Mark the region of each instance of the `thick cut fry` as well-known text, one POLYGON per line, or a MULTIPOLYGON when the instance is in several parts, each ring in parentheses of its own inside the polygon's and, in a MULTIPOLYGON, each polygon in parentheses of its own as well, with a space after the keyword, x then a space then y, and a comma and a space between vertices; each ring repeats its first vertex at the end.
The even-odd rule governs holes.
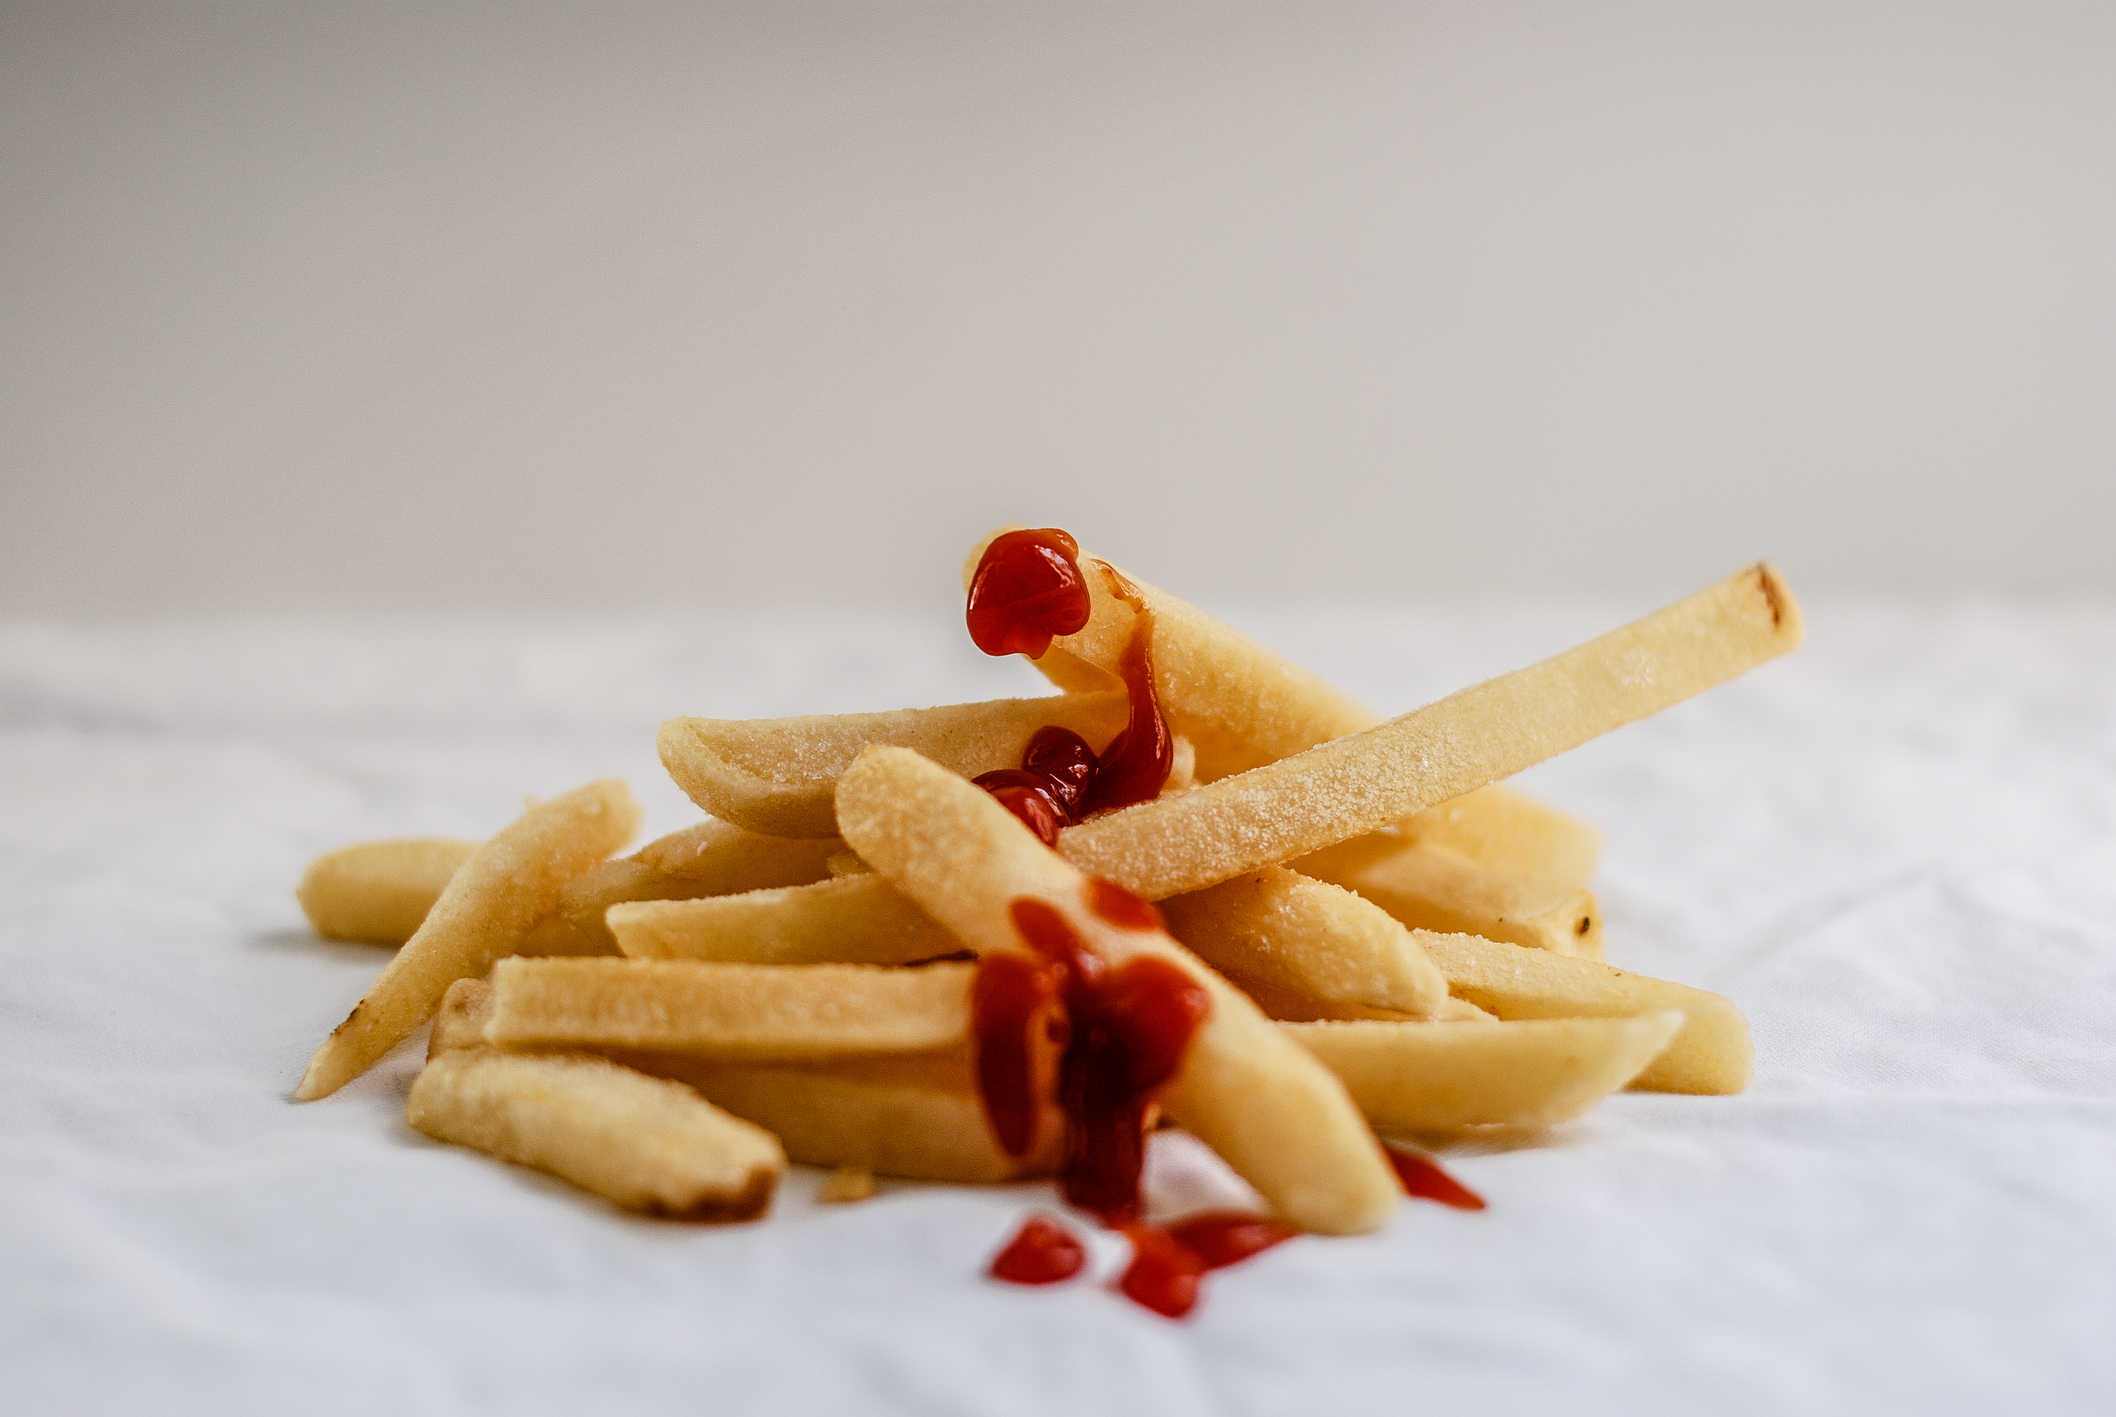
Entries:
POLYGON ((1372 833, 1290 862, 1294 869, 1354 892, 1409 927, 1443 933, 1466 933, 1595 960, 1602 956, 1601 914, 1591 893, 1577 889, 1551 889, 1531 880, 1494 870, 1447 847, 1372 833))
POLYGON ((412 1087, 407 1113, 410 1124, 427 1135, 549 1172, 632 1210, 686 1220, 750 1220, 764 1213, 785 1163, 783 1150, 770 1132, 718 1109, 681 1083, 652 1078, 600 1058, 572 1055, 517 1056, 476 1050, 453 1050, 430 1060, 412 1087))
POLYGON ((832 963, 905 964, 957 952, 962 947, 948 931, 879 876, 868 871, 806 886, 679 902, 653 902, 613 906, 607 922, 624 954, 635 959, 687 959, 783 965, 832 963))
POLYGON ((1080 939, 1113 964, 1146 955, 1179 967, 1209 993, 1211 1008, 1161 1101, 1169 1114, 1219 1153, 1290 1223, 1323 1233, 1361 1233, 1383 1225, 1401 1194, 1385 1158, 1339 1083, 1259 1014, 1254 1004, 1157 928, 1124 927, 1105 919, 1088 905, 1088 879, 1051 851, 997 801, 962 778, 906 749, 867 749, 838 783, 837 802, 840 833, 864 860, 977 952, 1025 951, 1008 907, 1018 898, 1037 898, 1057 910, 1080 939))
MULTIPOLYGON (((1117 572, 1153 611, 1152 654, 1157 698, 1172 729, 1190 739, 1195 747, 1197 781, 1206 782, 1261 765, 1372 725, 1375 715, 1320 677, 1295 665, 1186 602, 1134 577, 1117 572)), ((1117 673, 1132 632, 1135 614, 1111 583, 1112 568, 1084 552, 1079 560, 1092 598, 1089 623, 1074 635, 1057 638, 1036 666, 1069 694, 1104 689, 1119 682, 1117 673)), ((973 552, 963 572, 967 589, 990 537, 973 552)))
POLYGON ((1487 868, 1557 895, 1586 887, 1599 860, 1602 836, 1596 828, 1547 806, 1510 787, 1496 783, 1422 811, 1399 824, 1394 834, 1409 842, 1452 849, 1487 868))
POLYGON ((1007 1155, 991 1136, 964 1054, 937 1066, 914 1069, 858 1062, 818 1066, 728 1064, 672 1057, 647 1060, 651 1068, 683 1079, 721 1107, 777 1133, 792 1160, 809 1165, 859 1167, 881 1175, 965 1184, 994 1183, 1052 1174, 1059 1162, 1064 1126, 1054 1117, 1045 1117, 1036 1132, 1042 1144, 1022 1159, 1007 1155))
POLYGON ((1203 891, 1163 901, 1161 910, 1173 936, 1255 997, 1260 987, 1301 997, 1314 1012, 1309 1017, 1348 1018, 1429 1018, 1447 997, 1446 979, 1424 956, 1406 928, 1380 908, 1349 892, 1277 866, 1248 874, 1203 891))
POLYGON ((583 960, 501 960, 493 970, 495 1001, 485 1037, 500 1048, 638 1049, 749 1061, 800 1061, 861 1054, 913 1053, 967 1047, 971 965, 940 964, 918 969, 886 969, 868 965, 773 966, 689 961, 583 960))
POLYGON ((488 980, 464 978, 450 985, 434 1018, 427 1055, 429 1060, 445 1052, 468 1048, 489 1048, 484 1031, 490 1019, 494 1000, 494 988, 488 980))
MULTIPOLYGON (((803 1164, 859 1167, 894 1176, 960 1183, 998 1182, 1051 1173, 1062 1145, 1063 1121, 1047 1114, 1036 1131, 1043 1144, 1024 1159, 1008 1157, 992 1140, 973 1081, 968 1052, 835 1060, 813 1065, 754 1065, 627 1050, 595 1050, 639 1071, 685 1082, 725 1109, 778 1133, 792 1159, 803 1164)), ((430 1056, 455 1049, 492 1049, 484 1034, 493 1008, 494 986, 482 980, 463 980, 452 986, 434 1025, 430 1056)))
POLYGON ((1664 1010, 1680 1010, 1685 1020, 1669 1046, 1631 1083, 1638 1089, 1695 1094, 1728 1094, 1742 1092, 1752 1076, 1753 1047, 1747 1023, 1739 1009, 1724 997, 1694 988, 1620 970, 1596 962, 1469 936, 1415 932, 1428 956, 1448 975, 1451 991, 1505 1020, 1629 1016, 1664 1010))
POLYGON ((1098 753, 1126 724, 1128 700, 1122 691, 1046 698, 1002 700, 914 710, 740 721, 677 717, 662 724, 658 741, 662 760, 677 784, 707 813, 756 832, 785 837, 836 837, 833 796, 836 780, 867 744, 879 743, 912 748, 966 776, 1019 765, 1028 740, 1043 726, 1059 725, 1079 733, 1098 753))
POLYGON ((445 838, 413 838, 360 843, 320 856, 306 869, 295 894, 312 927, 325 938, 396 946, 411 938, 456 871, 477 850, 477 843, 445 838))
POLYGON ((1060 834, 1059 850, 1073 865, 1155 899, 1194 890, 1346 841, 1502 778, 1734 677, 1798 645, 1801 620, 1790 596, 1768 566, 1757 566, 1662 611, 1543 663, 1484 683, 1388 722, 1231 777, 1089 820, 1060 834))
POLYGON ((406 943, 347 1017, 314 1056, 295 1094, 297 1101, 326 1097, 371 1065, 434 1014, 451 982, 483 974, 495 960, 511 952, 538 921, 554 911, 562 884, 623 845, 637 830, 641 813, 628 788, 618 780, 602 780, 536 806, 477 850, 455 874, 416 934, 406 943))
POLYGON ((804 884, 828 878, 830 857, 842 853, 842 843, 833 840, 762 836, 724 822, 710 820, 646 844, 629 858, 601 863, 566 884, 560 895, 560 914, 575 929, 601 947, 602 954, 618 952, 604 918, 611 905, 636 901, 689 899, 804 884))
POLYGON ((1680 1011, 1660 1011, 1631 1017, 1575 1018, 1476 1025, 1424 1023, 1305 1023, 1281 1025, 1339 1077, 1372 1125, 1384 1130, 1433 1131, 1483 1124, 1549 1125, 1575 1117, 1637 1076, 1667 1045, 1682 1023, 1680 1011))

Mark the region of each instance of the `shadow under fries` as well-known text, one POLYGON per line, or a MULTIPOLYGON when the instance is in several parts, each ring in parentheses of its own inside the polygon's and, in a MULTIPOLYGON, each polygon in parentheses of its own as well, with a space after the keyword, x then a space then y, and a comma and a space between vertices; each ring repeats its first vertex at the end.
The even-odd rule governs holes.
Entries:
POLYGON ((251 932, 243 938, 243 946, 249 950, 317 955, 350 963, 357 962, 378 968, 395 952, 396 946, 333 940, 324 937, 305 926, 292 926, 251 932))

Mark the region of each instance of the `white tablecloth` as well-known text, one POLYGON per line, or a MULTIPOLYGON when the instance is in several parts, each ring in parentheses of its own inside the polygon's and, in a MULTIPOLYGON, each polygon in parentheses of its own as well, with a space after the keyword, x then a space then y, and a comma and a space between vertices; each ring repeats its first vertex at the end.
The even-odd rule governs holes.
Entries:
MULTIPOLYGON (((286 1100, 306 1058, 383 962, 381 952, 312 938, 290 890, 318 851, 374 835, 488 833, 536 795, 616 772, 641 788, 655 833, 695 819, 652 755, 660 717, 847 710, 1035 691, 1029 671, 979 659, 950 611, 609 621, 286 622, 119 628, 0 626, 0 1411, 1154 1413, 2111 1411, 2116 1388, 2116 607, 1895 609, 1818 601, 1800 655, 1530 774, 1522 784, 1607 828, 1600 890, 1613 962, 1727 992, 1750 1013, 1759 1046, 1757 1083, 1737 1099, 1626 1095, 1553 1132, 1452 1147, 1447 1163, 1491 1202, 1482 1214, 1411 1203, 1381 1236, 1294 1242, 1217 1277, 1193 1322, 1166 1323, 1090 1284, 1023 1292, 979 1279, 987 1253, 1048 1190, 896 1186, 858 1207, 814 1205, 815 1172, 795 1172, 768 1223, 713 1229, 631 1219, 548 1179, 421 1139, 401 1119, 418 1044, 324 1103, 286 1100)), ((1281 608, 1240 620, 1390 712, 1535 658, 1649 606, 1547 606, 1463 613, 1281 608)), ((1157 1185, 1216 1185, 1206 1161, 1174 1144, 1156 1153, 1157 1185)))

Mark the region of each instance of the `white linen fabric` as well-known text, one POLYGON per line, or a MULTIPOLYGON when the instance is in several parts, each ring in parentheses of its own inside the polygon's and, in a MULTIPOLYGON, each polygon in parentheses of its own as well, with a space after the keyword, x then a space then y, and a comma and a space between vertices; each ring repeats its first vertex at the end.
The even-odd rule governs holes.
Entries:
MULTIPOLYGON (((977 657, 952 612, 598 621, 289 621, 94 628, 0 626, 0 1409, 10 1412, 774 1413, 1785 1412, 2109 1412, 2116 1402, 2116 606, 1894 606, 1815 602, 1802 653, 1526 775, 1522 785, 1606 828, 1601 892, 1612 962, 1729 993, 1754 1022, 1759 1075, 1740 1098, 1621 1095, 1572 1126, 1445 1147, 1445 1163, 1491 1203, 1481 1214, 1412 1202, 1380 1236, 1292 1242, 1214 1278, 1194 1320, 1167 1323, 1090 1282, 1031 1292, 980 1278, 988 1254, 1049 1189, 893 1185, 856 1207, 815 1205, 816 1172, 795 1171, 768 1222, 724 1229, 633 1219, 545 1177, 424 1140, 401 1117, 423 1039, 323 1103, 287 1100, 306 1059, 383 963, 382 952, 314 939, 290 896, 304 862, 326 848, 382 835, 490 833, 535 795, 617 773, 640 789, 654 833, 696 819, 652 755, 660 717, 838 711, 1041 691, 1032 673, 977 657)), ((1649 607, 1568 604, 1461 613, 1272 607, 1229 616, 1391 713, 1556 650, 1649 607)), ((1163 1136, 1151 1164, 1159 1204, 1235 1193, 1209 1153, 1163 1136)), ((1101 1273, 1122 1262, 1121 1242, 1097 1241, 1101 1273)))

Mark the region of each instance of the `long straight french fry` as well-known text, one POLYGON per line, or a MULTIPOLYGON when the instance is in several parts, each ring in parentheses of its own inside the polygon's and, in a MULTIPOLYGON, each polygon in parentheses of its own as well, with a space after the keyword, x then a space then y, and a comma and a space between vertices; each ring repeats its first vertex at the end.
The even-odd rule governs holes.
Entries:
POLYGON ((626 784, 613 779, 597 782, 535 806, 476 851, 454 875, 415 935, 402 947, 346 1019, 316 1052, 294 1095, 297 1101, 324 1097, 350 1081, 434 1015, 448 986, 457 979, 482 975, 495 960, 512 951, 538 921, 553 911, 564 883, 620 847, 638 830, 640 811, 626 784))
MULTIPOLYGON (((1318 676, 1297 666, 1188 603, 1132 576, 1116 572, 1153 612, 1152 653, 1157 698, 1172 729, 1190 738, 1196 748, 1196 778, 1204 783, 1290 755, 1373 724, 1375 715, 1318 676)), ((1118 684, 1116 673, 1133 630, 1134 612, 1112 583, 1109 564, 1083 552, 1080 561, 1091 600, 1089 624, 1073 635, 1057 638, 1035 665, 1069 694, 1118 684)), ((963 572, 967 589, 990 536, 974 550, 963 572)))
POLYGON ((500 1048, 638 1049, 749 1061, 799 1061, 860 1054, 916 1053, 968 1046, 970 965, 942 964, 916 969, 889 969, 866 965, 775 966, 742 964, 614 959, 515 960, 501 960, 493 969, 494 1003, 485 1037, 500 1048))
POLYGON ((784 837, 835 837, 833 794, 836 780, 867 744, 879 743, 910 748, 966 776, 1019 765, 1026 745, 1037 730, 1050 724, 1073 729, 1099 752, 1126 724, 1128 699, 1123 691, 1082 695, 991 701, 912 710, 738 721, 677 717, 662 724, 658 741, 662 760, 677 784, 707 813, 755 832, 784 837))
POLYGON ((1211 1008, 1161 1099, 1167 1113, 1214 1149, 1292 1224, 1322 1233, 1362 1233, 1384 1224, 1401 1192, 1370 1132, 1335 1078, 1264 1019, 1255 1005, 1157 927, 1127 927, 1106 919, 1089 905, 1089 882, 986 792, 909 750, 877 747, 864 751, 838 783, 837 806, 841 835, 862 858, 976 952, 1026 951, 1009 912, 1012 901, 1028 896, 1052 906, 1087 945, 1115 965, 1136 957, 1158 958, 1184 971, 1209 993, 1211 1008))
POLYGON ((612 906, 607 923, 624 954, 635 959, 686 959, 783 965, 835 963, 906 964, 956 952, 962 947, 949 931, 878 875, 866 872, 809 885, 688 901, 650 902, 612 906))
POLYGON ((560 1054, 525 1056, 464 1048, 445 1052, 429 1060, 411 1089, 406 1120, 428 1135, 558 1175, 627 1209, 676 1218, 720 1221, 753 1219, 766 1209, 785 1163, 782 1147, 768 1131, 720 1110, 682 1084, 643 1075, 601 1058, 560 1054))
POLYGON ((1601 834, 1595 827, 1545 805, 1511 787, 1496 783, 1421 811, 1397 825, 1393 834, 1406 842, 1455 850, 1486 868, 1557 896, 1587 887, 1601 851, 1601 834))
POLYGON ((1255 997, 1257 985, 1302 997, 1316 1016, 1342 1018, 1431 1018, 1447 997, 1446 978, 1427 960, 1406 928, 1380 908, 1345 890, 1272 866, 1199 892, 1162 901, 1161 911, 1174 937, 1255 997))
MULTIPOLYGON (((791 1065, 727 1063, 674 1054, 594 1049, 638 1071, 683 1082, 720 1106, 779 1135, 791 1160, 808 1165, 862 1167, 881 1174, 957 1183, 990 1183, 1048 1174, 1057 1166, 1063 1125, 1048 1115, 1037 1130, 1043 1144, 1022 1159, 1007 1156, 990 1137, 966 1052, 832 1060, 826 1063, 791 1065)), ((429 1056, 456 1049, 492 1049, 485 1032, 493 1008, 494 986, 482 980, 461 980, 452 986, 436 1019, 429 1056)))
POLYGON ((1092 819, 1061 833, 1058 849, 1073 865, 1153 899, 1199 889, 1348 840, 1500 779, 1732 678, 1797 646, 1802 633, 1798 610, 1773 571, 1761 564, 1630 625, 1530 668, 1505 675, 1369 729, 1203 786, 1092 819))
POLYGON ((1603 944, 1602 917, 1593 895, 1585 890, 1558 888, 1491 868, 1447 847, 1375 832, 1289 862, 1294 869, 1354 892, 1408 927, 1442 933, 1467 933, 1569 955, 1599 960, 1603 944))
POLYGON ((1427 955, 1446 973, 1452 991, 1504 1020, 1629 1016, 1664 1010, 1679 1010, 1685 1021, 1669 1045, 1631 1084, 1642 1090, 1700 1094, 1736 1094, 1746 1088, 1752 1073, 1753 1045, 1745 1018, 1730 1000, 1706 991, 1616 969, 1600 963, 1470 936, 1415 932, 1427 955))
POLYGON ((1573 1018, 1488 1024, 1362 1022, 1285 1024, 1281 1026, 1337 1075, 1373 1126, 1384 1130, 1435 1131, 1484 1124, 1550 1125, 1578 1115, 1637 1076, 1668 1044, 1683 1022, 1680 1011, 1665 1010, 1628 1017, 1573 1018))
POLYGON ((791 1159, 807 1165, 860 1167, 881 1175, 966 1184, 994 1183, 1052 1174, 1062 1151, 1063 1126, 1048 1116, 1036 1132, 1043 1142, 1023 1158, 1008 1156, 992 1138, 964 1054, 915 1068, 860 1061, 808 1066, 734 1064, 668 1056, 636 1059, 657 1072, 683 1080, 719 1106, 777 1133, 791 1159))
POLYGON ((682 900, 817 882, 829 877, 828 859, 844 849, 837 840, 762 836, 724 822, 710 820, 646 844, 629 858, 600 863, 567 883, 560 896, 559 915, 608 954, 618 950, 604 918, 608 909, 619 903, 655 900, 682 900))
POLYGON ((443 838, 411 838, 358 843, 320 856, 305 870, 295 894, 314 930, 325 938, 396 946, 411 938, 456 871, 478 849, 475 842, 443 838))

